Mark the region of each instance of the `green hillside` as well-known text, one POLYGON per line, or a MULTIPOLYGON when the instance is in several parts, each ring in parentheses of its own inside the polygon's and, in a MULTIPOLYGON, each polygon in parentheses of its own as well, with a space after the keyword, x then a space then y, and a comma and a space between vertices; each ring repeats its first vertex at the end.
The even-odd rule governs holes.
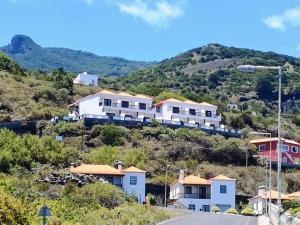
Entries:
POLYGON ((17 35, 12 38, 11 43, 6 46, 0 47, 1 50, 11 57, 24 68, 33 70, 51 71, 61 67, 68 71, 76 73, 83 72, 88 72, 96 74, 100 76, 113 75, 117 76, 121 75, 125 75, 132 71, 150 66, 152 63, 129 60, 123 58, 117 57, 98 56, 88 52, 63 48, 44 48, 35 43, 31 38, 23 35, 17 35))
POLYGON ((299 108, 300 96, 300 59, 271 52, 264 52, 247 49, 242 49, 230 47, 226 47, 218 44, 209 44, 209 45, 194 49, 169 59, 167 59, 150 68, 132 73, 125 77, 118 78, 114 77, 101 79, 101 87, 125 90, 156 96, 165 91, 173 92, 181 96, 197 101, 206 101, 219 105, 219 111, 223 116, 223 123, 239 129, 247 129, 262 130, 276 132, 276 118, 278 91, 277 93, 278 81, 276 71, 259 70, 254 73, 243 73, 236 70, 237 66, 243 64, 283 66, 283 92, 282 96, 284 108, 286 112, 283 114, 285 127, 284 132, 286 136, 300 140, 299 129, 295 126, 300 124, 299 108), (238 104, 241 110, 232 112, 227 106, 229 102, 238 104))

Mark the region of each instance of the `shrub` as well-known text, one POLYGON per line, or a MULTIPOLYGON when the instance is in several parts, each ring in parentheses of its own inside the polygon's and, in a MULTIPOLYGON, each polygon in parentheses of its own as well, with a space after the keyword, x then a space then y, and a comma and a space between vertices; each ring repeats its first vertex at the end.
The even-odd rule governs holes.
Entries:
POLYGON ((104 207, 109 208, 114 208, 118 206, 119 206, 125 202, 125 198, 124 194, 121 189, 111 184, 97 182, 93 184, 89 184, 77 190, 77 191, 74 197, 74 201, 78 203, 80 205, 84 205, 92 203, 97 203, 104 207))
POLYGON ((245 216, 253 216, 255 214, 252 208, 248 207, 247 207, 241 211, 241 214, 245 216))
POLYGON ((292 120, 292 121, 295 125, 300 126, 300 115, 298 115, 294 116, 294 118, 292 120))
POLYGON ((124 144, 124 140, 123 138, 125 134, 124 129, 121 128, 114 125, 105 125, 101 127, 101 132, 100 136, 103 143, 107 145, 115 146, 122 145, 124 144))
POLYGON ((231 214, 238 214, 238 211, 234 208, 228 208, 230 209, 226 210, 226 213, 231 214))
POLYGON ((212 210, 210 210, 214 213, 216 213, 220 212, 220 208, 219 208, 216 206, 212 207, 212 210))
POLYGON ((78 136, 83 133, 82 132, 84 128, 83 129, 83 124, 81 123, 63 122, 61 122, 56 125, 55 124, 54 131, 57 133, 64 136, 78 136))
POLYGON ((148 193, 147 196, 148 203, 151 205, 155 205, 156 203, 156 201, 155 196, 150 193, 148 193))

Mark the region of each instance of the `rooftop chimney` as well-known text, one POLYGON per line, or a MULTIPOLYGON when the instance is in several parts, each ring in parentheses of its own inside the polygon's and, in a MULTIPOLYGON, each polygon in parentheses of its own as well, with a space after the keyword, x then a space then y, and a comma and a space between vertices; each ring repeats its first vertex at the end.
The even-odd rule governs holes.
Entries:
POLYGON ((179 175, 179 180, 183 180, 185 176, 185 174, 184 170, 180 170, 179 175))
POLYGON ((260 195, 261 196, 266 194, 266 187, 264 186, 260 186, 258 189, 258 195, 260 195))
POLYGON ((114 165, 116 166, 114 167, 120 171, 124 170, 123 169, 123 164, 124 166, 123 162, 119 161, 117 161, 114 165))

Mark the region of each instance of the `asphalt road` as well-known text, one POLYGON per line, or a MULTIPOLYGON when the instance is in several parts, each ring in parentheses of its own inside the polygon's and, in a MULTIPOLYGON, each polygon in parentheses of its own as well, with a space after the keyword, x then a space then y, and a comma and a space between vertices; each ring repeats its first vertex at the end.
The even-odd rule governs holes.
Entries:
POLYGON ((258 223, 257 218, 255 217, 249 217, 233 215, 209 213, 198 212, 196 213, 195 213, 184 216, 170 220, 158 223, 157 225, 257 225, 258 223))

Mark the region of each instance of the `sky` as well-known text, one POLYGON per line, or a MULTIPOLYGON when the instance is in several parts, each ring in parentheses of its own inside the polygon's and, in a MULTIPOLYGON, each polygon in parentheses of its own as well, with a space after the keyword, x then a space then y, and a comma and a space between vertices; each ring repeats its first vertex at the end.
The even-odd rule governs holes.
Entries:
POLYGON ((295 0, 0 0, 0 46, 8 44, 14 34, 28 35, 36 42, 44 47, 62 47, 87 51, 103 56, 118 56, 134 60, 160 61, 191 49, 211 43, 217 43, 229 46, 248 48, 266 51, 271 51, 300 57, 300 0, 295 0))

